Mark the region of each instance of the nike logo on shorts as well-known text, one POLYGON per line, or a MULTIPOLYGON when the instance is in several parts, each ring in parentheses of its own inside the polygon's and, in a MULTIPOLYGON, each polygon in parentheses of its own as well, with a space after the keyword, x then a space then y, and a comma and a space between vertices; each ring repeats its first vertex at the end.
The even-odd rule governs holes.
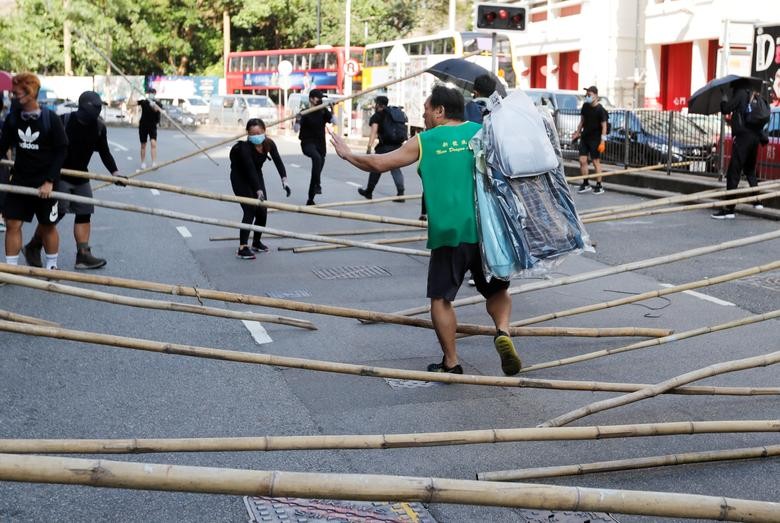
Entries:
POLYGON ((58 216, 58 202, 55 202, 53 206, 52 207, 49 217, 49 221, 51 222, 55 222, 57 220, 58 216))

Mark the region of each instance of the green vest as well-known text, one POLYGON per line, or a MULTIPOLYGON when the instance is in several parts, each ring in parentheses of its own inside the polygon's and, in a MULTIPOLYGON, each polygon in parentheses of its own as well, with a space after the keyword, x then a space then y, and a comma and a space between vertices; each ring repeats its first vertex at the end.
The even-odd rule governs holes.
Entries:
POLYGON ((465 122, 458 125, 441 125, 417 134, 420 151, 418 171, 421 177, 428 217, 428 234, 427 247, 433 249, 444 246, 455 247, 462 243, 478 243, 478 236, 475 209, 474 164, 474 156, 467 143, 482 126, 472 122, 465 122))

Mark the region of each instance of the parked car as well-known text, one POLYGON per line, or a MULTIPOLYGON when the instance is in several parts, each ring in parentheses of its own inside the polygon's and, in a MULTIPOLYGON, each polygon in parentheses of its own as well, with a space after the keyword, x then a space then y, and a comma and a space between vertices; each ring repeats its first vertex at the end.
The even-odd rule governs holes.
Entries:
POLYGON ((55 105, 55 111, 58 116, 76 111, 78 108, 78 103, 71 101, 62 101, 55 105))
POLYGON ((607 136, 604 161, 638 166, 665 163, 669 157, 672 162, 690 161, 687 170, 694 172, 704 172, 711 168, 714 161, 714 144, 703 129, 679 113, 674 113, 671 134, 669 124, 669 112, 653 110, 631 110, 613 109, 610 113, 611 129, 607 136))
POLYGON ((171 119, 183 127, 199 125, 201 120, 198 115, 189 112, 180 107, 172 105, 163 106, 166 113, 170 119, 166 118, 162 115, 160 122, 160 128, 171 128, 176 127, 170 122, 171 119))
MULTIPOLYGON (((771 107, 770 121, 765 128, 769 138, 769 143, 765 146, 759 146, 756 169, 757 175, 759 179, 770 180, 780 180, 780 107, 771 107)), ((727 168, 731 158, 731 153, 733 145, 733 136, 727 135, 724 139, 724 153, 725 157, 724 168, 727 168)))
POLYGON ((164 106, 174 106, 179 108, 186 112, 195 116, 199 123, 208 123, 209 105, 201 96, 193 96, 191 97, 158 97, 157 100, 161 102, 164 106))
POLYGON ((278 120, 278 109, 276 105, 268 96, 260 95, 253 95, 233 94, 235 95, 212 96, 209 107, 209 121, 215 125, 236 126, 243 126, 248 119, 255 118, 260 118, 267 122, 278 120))

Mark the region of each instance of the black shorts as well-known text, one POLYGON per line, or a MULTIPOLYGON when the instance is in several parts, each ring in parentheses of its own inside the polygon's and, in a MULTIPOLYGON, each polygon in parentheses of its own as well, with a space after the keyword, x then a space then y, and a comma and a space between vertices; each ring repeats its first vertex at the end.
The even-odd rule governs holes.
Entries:
POLYGON ((59 214, 58 200, 51 198, 47 199, 43 199, 37 196, 26 195, 14 193, 7 193, 4 209, 4 215, 6 219, 20 220, 26 222, 31 222, 34 215, 37 219, 39 224, 46 225, 56 224, 59 214))
POLYGON ((482 267, 482 263, 479 245, 475 243, 463 243, 455 247, 440 247, 432 250, 429 264, 427 288, 427 298, 443 298, 450 302, 454 300, 465 276, 466 272, 470 270, 478 292, 487 299, 497 292, 504 290, 509 287, 509 282, 493 278, 490 282, 486 281, 482 267))
POLYGON ((139 126, 139 137, 141 143, 147 143, 147 138, 153 140, 157 140, 157 125, 147 125, 143 124, 139 126))
POLYGON ((584 139, 580 139, 579 152, 579 156, 590 156, 592 160, 600 159, 600 154, 598 150, 598 146, 600 145, 600 138, 594 139, 596 140, 590 139, 586 140, 584 139))

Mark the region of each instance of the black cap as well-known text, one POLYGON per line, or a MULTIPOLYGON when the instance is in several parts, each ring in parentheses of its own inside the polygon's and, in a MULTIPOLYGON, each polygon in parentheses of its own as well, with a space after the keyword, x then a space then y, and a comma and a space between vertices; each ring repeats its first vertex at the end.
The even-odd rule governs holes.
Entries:
POLYGON ((328 96, 321 91, 322 90, 316 89, 312 89, 309 93, 309 98, 318 98, 322 99, 323 98, 328 96))
POLYGON ((81 124, 91 124, 97 121, 102 109, 102 101, 98 93, 91 91, 85 91, 80 96, 78 102, 78 108, 75 113, 75 116, 81 124))
POLYGON ((586 88, 586 92, 591 92, 597 95, 598 95, 598 88, 594 85, 591 86, 586 88))

